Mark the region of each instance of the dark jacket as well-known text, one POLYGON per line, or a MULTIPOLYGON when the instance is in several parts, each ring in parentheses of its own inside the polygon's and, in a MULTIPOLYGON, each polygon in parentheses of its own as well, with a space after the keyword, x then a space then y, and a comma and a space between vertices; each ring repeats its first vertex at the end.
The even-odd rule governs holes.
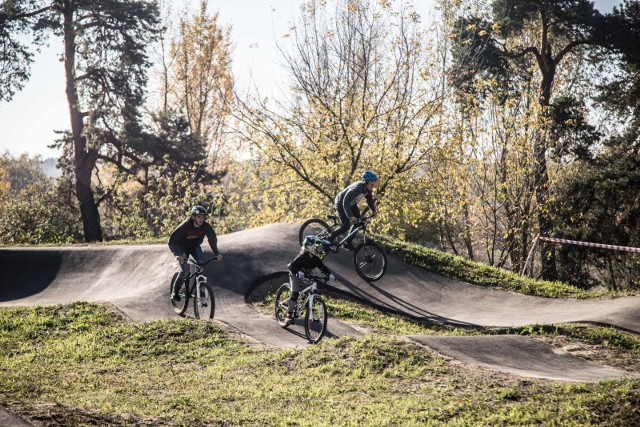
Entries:
POLYGON ((212 251, 215 256, 220 255, 217 246, 217 237, 211 224, 205 221, 201 227, 195 227, 192 219, 188 218, 175 229, 170 235, 168 243, 171 252, 175 255, 184 250, 188 251, 202 244, 205 237, 206 236, 212 251))
POLYGON ((369 208, 372 212, 376 212, 374 201, 372 196, 372 192, 367 189, 364 182, 360 181, 352 184, 343 189, 336 197, 334 201, 336 208, 337 209, 342 212, 348 217, 352 217, 352 207, 357 204, 360 199, 365 198, 369 208))
POLYGON ((288 267, 292 274, 295 274, 302 270, 303 271, 307 272, 317 268, 321 271, 326 275, 330 275, 330 270, 325 266, 321 259, 303 250, 302 250, 298 256, 288 265, 288 267))

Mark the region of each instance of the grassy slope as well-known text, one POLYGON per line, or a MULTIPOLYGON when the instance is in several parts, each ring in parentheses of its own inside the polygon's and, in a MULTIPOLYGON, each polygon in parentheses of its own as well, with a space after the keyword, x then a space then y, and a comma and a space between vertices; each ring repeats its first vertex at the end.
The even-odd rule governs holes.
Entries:
POLYGON ((456 279, 478 285, 517 292, 524 294, 545 297, 563 297, 586 298, 620 296, 638 294, 632 291, 615 293, 604 291, 587 291, 559 281, 552 282, 533 279, 482 263, 468 260, 459 256, 413 244, 384 236, 377 235, 376 239, 384 245, 387 251, 394 254, 408 264, 412 265, 456 279))
MULTIPOLYGON (((214 324, 189 320, 163 321, 131 325, 104 307, 83 303, 52 307, 0 309, 0 403, 31 419, 71 425, 380 425, 631 425, 639 421, 636 408, 640 402, 640 382, 628 380, 590 384, 574 384, 512 377, 450 362, 401 338, 400 333, 451 334, 461 331, 429 327, 395 317, 382 316, 361 307, 353 311, 349 303, 330 300, 331 313, 351 312, 353 321, 380 333, 357 339, 327 340, 303 350, 277 350, 249 344, 214 324)), ((631 359, 638 359, 639 337, 609 331, 610 347, 631 359)), ((542 333, 532 329, 526 333, 542 333)))

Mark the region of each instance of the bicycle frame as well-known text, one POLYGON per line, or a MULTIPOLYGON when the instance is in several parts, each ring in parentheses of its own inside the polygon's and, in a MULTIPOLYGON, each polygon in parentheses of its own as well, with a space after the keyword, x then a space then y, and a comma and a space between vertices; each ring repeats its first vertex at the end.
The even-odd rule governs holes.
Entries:
POLYGON ((275 318, 277 322, 283 329, 295 323, 292 318, 304 318, 304 326, 305 334, 310 343, 314 344, 320 341, 327 330, 327 321, 328 315, 326 305, 318 289, 320 283, 326 283, 326 279, 319 276, 315 276, 311 274, 302 278, 306 286, 301 291, 294 306, 290 297, 293 295, 291 280, 281 285, 277 291, 274 309, 275 318))
POLYGON ((304 299, 302 301, 298 300, 296 307, 296 312, 298 312, 298 308, 302 308, 306 306, 310 309, 313 305, 314 300, 315 296, 320 294, 317 292, 318 284, 318 277, 313 276, 302 278, 312 282, 311 284, 305 288, 300 291, 300 295, 304 296, 304 299))
POLYGON ((200 291, 200 286, 207 283, 207 278, 202 274, 204 269, 205 265, 212 261, 212 259, 204 263, 200 264, 196 262, 196 260, 190 257, 189 260, 190 264, 194 266, 194 272, 189 274, 186 280, 187 291, 192 297, 195 293, 197 295, 200 291), (195 278, 195 286, 192 288, 189 287, 192 278, 195 278))
POLYGON ((171 302, 173 309, 178 315, 183 316, 189 304, 189 300, 193 297, 193 306, 195 318, 199 319, 202 313, 205 317, 212 320, 215 310, 215 299, 212 288, 208 283, 207 277, 203 273, 204 267, 210 260, 204 263, 198 263, 192 258, 186 259, 187 267, 183 264, 181 269, 189 267, 185 278, 180 281, 177 280, 181 277, 180 273, 176 272, 173 277, 171 283, 171 302))
MULTIPOLYGON (((366 224, 371 217, 371 216, 361 218, 361 220, 352 225, 351 229, 344 238, 338 241, 337 244, 338 247, 353 237, 357 234, 362 230, 363 232, 363 239, 365 243, 367 241, 366 237, 366 233, 364 232, 366 228, 366 224)), ((333 219, 334 223, 331 228, 340 225, 338 217, 334 215, 330 215, 329 218, 333 219)))
POLYGON ((302 303, 301 302, 301 306, 305 306, 312 307, 314 297, 315 297, 317 289, 317 282, 313 281, 311 285, 301 291, 300 293, 304 295, 305 297, 302 303))
MULTIPOLYGON (((352 251, 353 265, 358 275, 366 281, 378 281, 384 274, 387 268, 387 260, 383 250, 366 230, 368 221, 374 216, 369 215, 361 218, 346 231, 346 236, 337 239, 329 248, 330 252, 337 253, 341 247, 352 251), (361 236, 356 235, 361 232, 361 236)), ((303 245, 307 236, 315 235, 326 240, 331 236, 337 237, 337 231, 343 227, 338 215, 327 215, 327 219, 333 222, 317 218, 310 218, 302 224, 298 233, 299 244, 303 245)))

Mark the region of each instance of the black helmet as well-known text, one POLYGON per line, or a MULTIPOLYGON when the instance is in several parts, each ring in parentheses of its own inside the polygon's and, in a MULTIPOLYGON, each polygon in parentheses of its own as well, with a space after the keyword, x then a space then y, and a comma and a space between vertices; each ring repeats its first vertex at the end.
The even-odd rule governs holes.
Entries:
POLYGON ((203 206, 200 205, 196 205, 192 207, 191 212, 192 215, 207 215, 207 211, 206 210, 203 206))

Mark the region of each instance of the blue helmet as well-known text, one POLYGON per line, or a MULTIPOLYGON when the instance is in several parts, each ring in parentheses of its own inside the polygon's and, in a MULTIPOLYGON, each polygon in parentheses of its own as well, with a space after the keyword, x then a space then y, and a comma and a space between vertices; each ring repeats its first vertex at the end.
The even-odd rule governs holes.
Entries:
POLYGON ((364 181, 366 183, 371 182, 378 181, 378 179, 377 175, 373 172, 369 170, 365 170, 363 174, 362 175, 362 181, 364 181))

